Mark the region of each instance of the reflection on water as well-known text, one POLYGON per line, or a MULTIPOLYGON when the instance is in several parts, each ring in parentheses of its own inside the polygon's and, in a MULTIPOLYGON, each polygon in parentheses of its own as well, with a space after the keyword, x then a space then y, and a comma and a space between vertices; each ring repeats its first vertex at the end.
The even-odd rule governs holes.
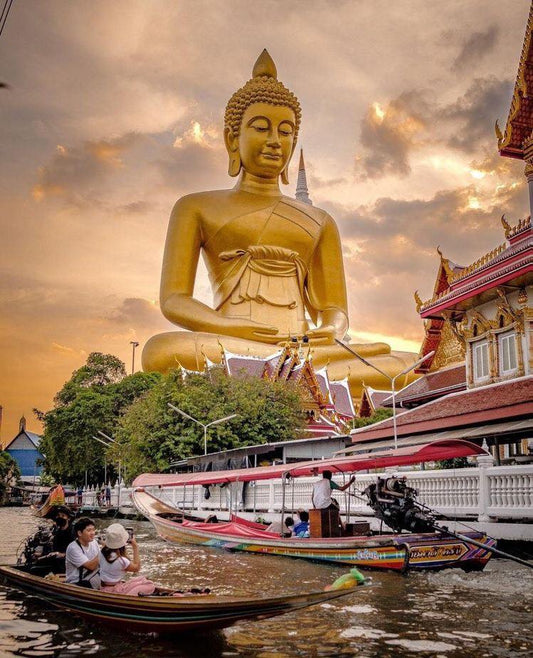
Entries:
MULTIPOLYGON (((85 622, 65 611, 53 609, 37 599, 0 585, 0 656, 114 656, 203 658, 207 657, 276 658, 299 656, 359 656, 363 658, 428 657, 463 658, 467 656, 492 657, 533 656, 532 620, 533 604, 533 571, 504 560, 492 560, 483 573, 465 574, 460 570, 411 574, 407 577, 391 573, 371 573, 375 587, 359 589, 351 596, 319 606, 261 622, 243 622, 229 629, 208 634, 163 638, 127 634, 85 622)), ((227 552, 168 544, 158 539, 148 523, 127 521, 125 525, 133 525, 140 543, 144 574, 163 584, 184 588, 207 585, 220 594, 273 595, 320 589, 343 573, 346 569, 297 560, 227 552)), ((38 525, 28 509, 0 508, 0 563, 14 562, 14 555, 20 541, 38 525)), ((97 522, 105 527, 110 521, 97 522)))

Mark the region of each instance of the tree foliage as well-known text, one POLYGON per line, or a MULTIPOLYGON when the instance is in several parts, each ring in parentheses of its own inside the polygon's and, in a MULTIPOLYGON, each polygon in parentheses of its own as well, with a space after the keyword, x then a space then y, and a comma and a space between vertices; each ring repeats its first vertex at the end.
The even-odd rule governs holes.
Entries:
POLYGON ((9 453, 5 451, 0 451, 0 504, 4 504, 9 486, 12 479, 20 478, 21 475, 19 467, 17 463, 9 453))
POLYGON ((125 365, 117 358, 109 354, 91 353, 86 364, 76 371, 55 396, 53 409, 45 413, 37 412, 44 425, 44 435, 39 447, 44 457, 45 472, 51 475, 58 481, 75 483, 84 481, 86 470, 89 482, 99 482, 103 480, 104 463, 106 459, 106 447, 91 437, 98 436, 98 430, 112 436, 116 433, 119 419, 129 405, 153 386, 161 377, 156 373, 137 373, 126 377, 125 365))
POLYGON ((363 427, 379 422, 388 418, 392 417, 392 409, 388 408, 380 408, 375 411, 373 415, 369 417, 359 417, 354 420, 353 425, 354 428, 359 428, 363 427))
POLYGON ((172 404, 205 425, 235 413, 237 417, 208 429, 207 442, 208 453, 244 446, 299 438, 299 430, 305 426, 300 393, 296 386, 281 382, 272 382, 256 378, 234 378, 226 376, 222 370, 214 368, 206 375, 193 374, 183 377, 180 371, 173 371, 166 375, 144 396, 136 401, 122 417, 120 430, 117 434, 117 443, 113 448, 116 458, 121 455, 127 477, 131 478, 143 471, 164 470, 174 461, 204 453, 204 432, 201 426, 183 417, 167 405, 172 404))

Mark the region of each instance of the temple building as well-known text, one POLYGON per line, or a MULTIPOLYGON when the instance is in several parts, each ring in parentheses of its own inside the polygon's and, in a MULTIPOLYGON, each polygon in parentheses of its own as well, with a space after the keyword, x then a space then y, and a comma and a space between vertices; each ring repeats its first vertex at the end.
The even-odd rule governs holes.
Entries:
POLYGON ((42 466, 38 461, 43 459, 43 455, 39 451, 40 436, 26 429, 26 418, 22 416, 19 423, 19 433, 5 446, 4 450, 13 457, 19 466, 23 480, 32 480, 39 476, 42 470, 42 466))
MULTIPOLYGON (((273 381, 286 381, 298 386, 302 394, 307 421, 306 431, 302 434, 302 438, 319 437, 329 437, 345 435, 349 432, 356 414, 347 381, 330 381, 325 367, 315 371, 309 351, 304 345, 296 343, 279 348, 269 356, 265 358, 234 353, 222 348, 222 365, 227 375, 234 377, 257 377, 273 381)), ((206 369, 217 367, 206 358, 206 369)))
MULTIPOLYGON (((438 250, 440 260, 432 297, 425 302, 415 293, 417 310, 424 323, 424 337, 419 357, 432 354, 416 371, 422 376, 394 396, 398 411, 395 430, 392 418, 352 432, 354 443, 375 446, 385 444, 410 445, 440 438, 466 438, 480 443, 486 440, 498 462, 533 460, 533 236, 531 222, 533 203, 533 100, 533 45, 531 39, 533 8, 532 4, 509 115, 504 133, 497 126, 498 148, 501 155, 524 160, 529 189, 530 215, 513 223, 501 218, 505 241, 468 265, 460 265, 447 258, 438 250)), ((381 400, 382 406, 391 406, 391 397, 381 400)))
POLYGON ((388 402, 391 396, 391 390, 378 390, 366 385, 363 382, 363 390, 360 403, 357 412, 358 417, 364 418, 368 418, 374 415, 377 410, 389 407, 390 406, 388 402))

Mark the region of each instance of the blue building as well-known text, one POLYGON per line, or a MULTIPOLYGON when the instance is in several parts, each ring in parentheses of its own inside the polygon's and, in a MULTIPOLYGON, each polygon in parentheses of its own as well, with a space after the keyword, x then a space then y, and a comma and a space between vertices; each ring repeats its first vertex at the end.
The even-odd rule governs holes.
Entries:
POLYGON ((18 464, 22 474, 22 478, 27 480, 39 476, 43 467, 37 464, 38 460, 43 459, 43 455, 39 451, 38 447, 42 436, 26 430, 26 420, 24 416, 20 418, 19 428, 19 432, 5 448, 5 451, 9 453, 18 464))

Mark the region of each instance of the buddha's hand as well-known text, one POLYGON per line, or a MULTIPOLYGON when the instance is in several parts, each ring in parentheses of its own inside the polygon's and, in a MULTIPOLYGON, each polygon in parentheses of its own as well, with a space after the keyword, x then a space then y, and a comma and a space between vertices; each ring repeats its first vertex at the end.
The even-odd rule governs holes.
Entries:
POLYGON ((311 344, 318 345, 329 345, 334 344, 334 340, 336 335, 336 330, 335 326, 329 324, 325 324, 307 331, 307 335, 311 344))
POLYGON ((307 331, 307 335, 311 344, 318 345, 333 345, 336 337, 340 337, 344 335, 348 328, 347 316, 342 310, 336 309, 326 309, 320 313, 320 322, 318 326, 307 331))
POLYGON ((281 335, 276 327, 254 321, 237 318, 226 318, 221 319, 218 329, 219 333, 253 341, 258 341, 272 344, 276 344, 283 340, 288 338, 281 335))

